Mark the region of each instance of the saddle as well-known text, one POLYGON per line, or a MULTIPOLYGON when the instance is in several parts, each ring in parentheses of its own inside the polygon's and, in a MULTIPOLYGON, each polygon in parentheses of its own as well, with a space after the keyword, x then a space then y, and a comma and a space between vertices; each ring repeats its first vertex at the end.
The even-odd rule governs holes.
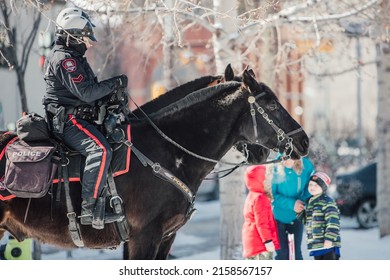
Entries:
MULTIPOLYGON (((34 141, 25 141, 19 138, 23 134, 19 134, 14 136, 0 152, 0 161, 5 154, 6 160, 6 165, 4 178, 0 178, 0 200, 7 200, 15 197, 28 198, 39 198, 45 196, 48 192, 50 188, 56 188, 57 198, 59 202, 60 187, 64 185, 66 203, 68 212, 67 216, 69 220, 69 228, 70 234, 75 245, 79 247, 84 247, 78 222, 72 204, 69 191, 69 182, 74 182, 81 181, 83 167, 85 163, 85 158, 77 152, 71 150, 53 138, 48 139, 34 138, 34 141)), ((113 178, 128 172, 130 167, 130 155, 131 151, 130 147, 121 143, 113 143, 113 156, 110 167, 107 180, 108 185, 107 189, 110 199, 109 203, 114 213, 124 217, 124 212, 121 198, 117 194, 115 183, 113 178)), ((129 226, 126 219, 115 221, 118 236, 123 241, 127 241, 129 234, 129 226)), ((123 141, 131 141, 131 130, 130 125, 127 125, 123 141)), ((103 228, 104 224, 98 227, 103 228)))
MULTIPOLYGON (((59 172, 58 168, 61 156, 58 149, 62 146, 65 150, 66 162, 69 182, 77 182, 81 181, 83 168, 85 163, 85 158, 79 153, 63 146, 63 144, 54 139, 30 141, 23 141, 19 137, 15 136, 4 148, 1 154, 6 156, 6 168, 4 177, 0 182, 0 200, 8 200, 15 197, 26 198, 40 198, 47 194, 50 187, 64 180, 59 172)), ((127 145, 112 143, 113 151, 113 156, 110 168, 113 177, 119 176, 128 172, 130 167, 130 156, 131 150, 127 145)), ((127 125, 126 140, 131 140, 130 129, 130 125, 127 125)))

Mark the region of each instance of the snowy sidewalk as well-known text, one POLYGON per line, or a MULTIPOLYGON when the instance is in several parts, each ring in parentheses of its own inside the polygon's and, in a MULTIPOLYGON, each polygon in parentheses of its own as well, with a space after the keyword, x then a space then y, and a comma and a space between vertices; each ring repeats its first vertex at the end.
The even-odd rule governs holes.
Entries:
MULTIPOLYGON (((341 242, 342 246, 341 251, 341 260, 390 260, 390 236, 380 239, 379 236, 379 228, 367 229, 359 229, 355 219, 341 216, 341 242)), ((207 215, 215 215, 219 215, 219 201, 214 202, 202 203, 197 206, 199 211, 195 214, 194 219, 207 219, 207 215)), ((200 260, 205 259, 216 260, 220 259, 220 248, 202 253, 189 256, 184 259, 200 260)), ((201 240, 191 239, 190 235, 181 236, 182 233, 179 232, 176 242, 186 242, 190 243, 197 242, 201 242, 201 240)), ((308 260, 312 260, 312 257, 310 257, 306 248, 305 238, 302 243, 303 258, 308 260)))
MULTIPOLYGON (((218 244, 205 248, 205 244, 210 243, 210 240, 195 235, 195 230, 191 232, 191 226, 204 222, 209 228, 203 230, 211 230, 215 231, 215 236, 219 236, 218 227, 219 229, 218 221, 211 224, 206 221, 218 219, 220 214, 220 206, 219 201, 213 201, 211 202, 196 202, 197 211, 194 216, 183 229, 179 230, 172 250, 174 255, 177 253, 183 253, 183 250, 187 250, 184 257, 178 256, 178 259, 186 260, 216 260, 220 259, 220 252, 218 244), (198 246, 201 250, 190 251, 198 246)), ((375 228, 366 230, 362 229, 358 229, 358 226, 354 219, 343 217, 341 219, 341 236, 342 240, 341 257, 342 260, 390 260, 390 235, 380 240, 379 235, 379 229, 375 228)), ((91 259, 102 260, 106 259, 110 260, 122 258, 122 249, 114 250, 99 250, 77 249, 70 251, 72 252, 54 250, 49 246, 43 245, 43 252, 42 259, 91 259)), ((306 249, 304 240, 302 246, 304 259, 311 260, 306 249)))

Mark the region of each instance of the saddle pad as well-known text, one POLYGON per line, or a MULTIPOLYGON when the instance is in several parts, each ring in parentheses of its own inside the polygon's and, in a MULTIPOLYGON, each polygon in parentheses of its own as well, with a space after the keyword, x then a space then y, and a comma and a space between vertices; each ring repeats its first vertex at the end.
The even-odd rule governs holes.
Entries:
MULTIPOLYGON (((127 145, 122 144, 117 148, 113 152, 113 156, 111 162, 111 166, 113 173, 114 177, 124 174, 128 172, 130 167, 130 158, 131 150, 127 145)), ((81 181, 82 174, 83 170, 83 167, 85 163, 85 157, 83 157, 79 154, 68 157, 69 161, 68 167, 69 179, 70 182, 77 182, 81 181)), ((126 132, 126 139, 131 141, 131 130, 130 125, 127 125, 126 132)), ((56 174, 53 183, 58 183, 58 174, 56 174)))
POLYGON ((15 195, 10 193, 6 188, 4 185, 3 180, 4 182, 4 178, 0 178, 0 200, 4 201, 9 200, 15 197, 15 195))

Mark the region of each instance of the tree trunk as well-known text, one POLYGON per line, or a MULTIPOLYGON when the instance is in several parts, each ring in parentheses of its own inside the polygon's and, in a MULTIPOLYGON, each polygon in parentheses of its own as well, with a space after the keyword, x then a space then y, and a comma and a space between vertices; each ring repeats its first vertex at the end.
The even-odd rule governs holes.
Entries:
MULTIPOLYGON (((220 258, 223 260, 229 260, 242 259, 242 234, 241 230, 244 221, 243 216, 243 209, 246 196, 244 178, 244 168, 241 167, 226 177, 220 180, 220 201, 221 205, 220 228, 221 249, 220 258)), ((237 151, 230 150, 223 159, 230 162, 242 162, 243 158, 237 151)), ((221 169, 231 168, 233 166, 227 165, 222 165, 221 169)))
POLYGON ((378 105, 377 128, 378 149, 377 164, 377 203, 380 237, 390 235, 390 110, 389 112, 390 104, 390 38, 388 34, 388 25, 387 25, 390 14, 390 0, 384 0, 381 5, 382 16, 379 18, 382 20, 381 24, 384 28, 381 33, 383 35, 379 50, 380 54, 380 58, 378 64, 378 105))
MULTIPOLYGON (((245 199, 245 188, 243 180, 243 168, 240 168, 220 181, 220 192, 221 214, 220 221, 221 259, 242 259, 242 247, 241 230, 243 222, 243 217, 242 212, 245 199)), ((229 63, 233 65, 236 70, 241 70, 240 54, 235 49, 234 43, 230 41, 224 34, 235 33, 237 25, 234 19, 236 16, 236 1, 232 1, 213 0, 214 8, 217 12, 230 14, 228 17, 217 17, 215 24, 220 28, 213 36, 214 53, 216 61, 217 73, 222 74, 229 63)), ((242 161, 241 155, 231 149, 223 159, 229 162, 238 162, 242 161)), ((220 169, 230 168, 233 166, 227 165, 221 165, 220 169)))
MULTIPOLYGON (((172 12, 168 14, 163 16, 163 78, 165 89, 169 90, 173 88, 175 84, 174 81, 173 71, 174 65, 174 49, 175 51, 174 44, 174 16, 172 12)), ((167 0, 165 4, 167 8, 172 9, 174 5, 173 4, 174 0, 167 0)))
POLYGON ((16 71, 18 87, 19 89, 20 98, 21 100, 22 112, 24 112, 28 113, 29 111, 28 107, 26 91, 25 84, 24 75, 21 71, 19 68, 19 70, 17 69, 16 71))

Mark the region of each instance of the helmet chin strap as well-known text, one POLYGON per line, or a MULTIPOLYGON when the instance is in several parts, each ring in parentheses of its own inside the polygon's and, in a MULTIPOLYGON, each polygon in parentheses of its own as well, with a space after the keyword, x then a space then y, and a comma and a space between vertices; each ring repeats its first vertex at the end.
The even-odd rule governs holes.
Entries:
POLYGON ((67 47, 68 47, 73 43, 77 42, 77 44, 85 44, 85 45, 87 49, 91 47, 92 45, 90 39, 88 37, 84 37, 78 38, 68 33, 66 36, 66 38, 65 42, 67 47))
POLYGON ((69 45, 70 41, 70 34, 67 34, 66 39, 66 46, 69 47, 70 43, 69 45))

